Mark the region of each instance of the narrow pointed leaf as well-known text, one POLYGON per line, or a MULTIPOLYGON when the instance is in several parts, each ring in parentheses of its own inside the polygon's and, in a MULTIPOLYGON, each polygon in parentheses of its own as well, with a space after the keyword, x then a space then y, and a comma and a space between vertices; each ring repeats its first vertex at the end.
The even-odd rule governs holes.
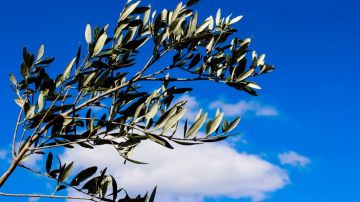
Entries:
POLYGON ((237 118, 230 123, 229 124, 225 130, 224 129, 224 133, 230 132, 231 131, 237 126, 241 119, 239 116, 238 118, 237 118))
POLYGON ((103 48, 105 44, 107 38, 107 34, 104 32, 99 38, 96 43, 95 48, 94 46, 93 56, 95 56, 99 54, 103 48))
POLYGON ((207 113, 206 113, 203 115, 196 121, 195 122, 191 127, 187 133, 185 137, 188 138, 196 134, 197 134, 197 133, 202 126, 206 120, 207 116, 207 113))
POLYGON ((82 182, 89 178, 96 173, 97 169, 97 168, 95 165, 94 167, 90 167, 83 170, 76 175, 71 182, 70 185, 75 186, 77 186, 82 182))
POLYGON ((72 59, 66 68, 64 72, 62 77, 62 81, 66 80, 70 75, 72 67, 76 59, 76 57, 72 59))
POLYGON ((166 141, 166 140, 159 136, 154 134, 148 133, 146 133, 146 134, 150 140, 155 142, 161 145, 170 149, 174 149, 173 148, 170 144, 170 143, 166 141))
POLYGON ((42 58, 42 57, 44 53, 44 45, 41 45, 38 51, 38 52, 37 56, 36 61, 42 58))
POLYGON ((85 33, 85 37, 87 44, 90 44, 92 40, 92 34, 91 25, 89 24, 86 25, 85 33))
POLYGON ((52 152, 49 152, 48 155, 46 162, 46 170, 48 174, 51 170, 52 163, 53 159, 53 155, 52 152))
POLYGON ((219 127, 221 122, 223 118, 224 113, 220 113, 213 121, 207 134, 208 134, 208 135, 212 133, 219 127))

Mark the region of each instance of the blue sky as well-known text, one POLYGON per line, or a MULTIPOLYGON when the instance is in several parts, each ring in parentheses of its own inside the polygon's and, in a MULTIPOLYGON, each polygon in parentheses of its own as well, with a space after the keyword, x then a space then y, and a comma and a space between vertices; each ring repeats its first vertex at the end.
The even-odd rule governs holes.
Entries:
MULTIPOLYGON (((204 0, 195 7, 203 18, 215 14, 217 9, 221 7, 223 14, 244 15, 244 19, 236 25, 239 31, 238 35, 242 37, 253 37, 252 48, 267 55, 267 61, 276 65, 276 71, 257 80, 264 88, 256 98, 214 84, 209 92, 207 85, 197 84, 193 93, 201 104, 206 105, 214 99, 214 92, 220 92, 215 95, 215 99, 234 104, 242 100, 255 102, 272 107, 278 111, 278 116, 265 117, 246 114, 238 129, 245 134, 247 144, 237 144, 236 150, 256 154, 263 155, 266 160, 287 170, 292 183, 272 193, 266 201, 271 202, 289 201, 294 202, 312 201, 321 202, 343 201, 354 202, 359 200, 360 177, 358 124, 360 109, 358 105, 360 100, 359 79, 360 70, 358 61, 360 42, 360 15, 358 11, 360 3, 354 0, 335 1, 331 0, 303 1, 259 0, 255 1, 245 0, 204 0), (282 166, 276 156, 280 153, 292 150, 311 159, 311 163, 305 168, 294 167, 286 165, 282 166)), ((0 148, 6 148, 11 141, 11 136, 18 109, 13 101, 14 95, 9 87, 8 73, 14 72, 18 75, 23 45, 35 52, 41 44, 45 44, 46 51, 49 56, 56 56, 56 63, 51 67, 60 71, 76 53, 78 44, 84 42, 84 29, 86 24, 99 25, 111 24, 115 22, 122 7, 121 1, 71 1, 65 0, 43 1, 18 1, 2 0, 0 4, 1 45, 0 50, 0 87, 2 95, 0 102, 3 119, 0 125, 2 130, 0 148)), ((44 181, 40 178, 20 172, 15 174, 4 189, 10 192, 37 192, 44 189, 44 181), (21 184, 20 179, 25 181, 26 186, 21 184)), ((173 8, 179 2, 174 0, 168 1, 155 0, 151 2, 154 9, 173 8)), ((0 198, 4 201, 28 201, 23 199, 0 198)), ((233 200, 221 198, 222 201, 249 201, 240 199, 233 200)), ((151 1, 143 1, 145 5, 151 1)), ((0 165, 1 171, 5 168, 0 165)))

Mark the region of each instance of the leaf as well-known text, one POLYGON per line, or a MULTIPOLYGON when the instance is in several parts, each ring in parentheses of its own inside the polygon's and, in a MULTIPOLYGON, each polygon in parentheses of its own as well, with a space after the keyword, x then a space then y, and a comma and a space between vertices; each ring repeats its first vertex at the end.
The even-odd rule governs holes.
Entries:
POLYGON ((59 181, 62 182, 66 180, 69 176, 73 167, 73 162, 72 162, 64 168, 63 172, 60 173, 59 177, 59 181))
POLYGON ((191 61, 189 65, 189 69, 193 68, 196 64, 197 65, 202 58, 202 55, 199 53, 195 55, 191 61))
POLYGON ((172 139, 172 141, 178 144, 187 146, 190 145, 194 145, 203 144, 199 142, 195 142, 183 141, 172 139))
POLYGON ((185 113, 186 112, 186 108, 181 108, 179 112, 176 113, 169 118, 164 126, 163 131, 163 133, 167 131, 173 127, 175 123, 177 123, 185 113))
POLYGON ((33 116, 35 112, 35 106, 33 105, 32 104, 26 113, 25 119, 29 119, 29 118, 33 117, 33 116))
POLYGON ((195 121, 197 121, 200 117, 202 113, 202 109, 201 108, 195 117, 195 121))
POLYGON ((188 119, 186 119, 184 124, 183 135, 184 133, 184 137, 187 131, 188 123, 187 124, 188 119))
POLYGON ((249 82, 245 85, 251 88, 260 90, 261 88, 259 85, 253 82, 249 82))
POLYGON ((42 57, 44 53, 44 45, 41 45, 38 51, 37 56, 36 62, 37 61, 42 58, 42 57))
POLYGON ((70 62, 67 67, 66 67, 62 77, 62 81, 66 80, 69 76, 71 71, 71 69, 76 59, 76 57, 74 57, 70 62))
POLYGON ((231 19, 229 23, 230 25, 234 24, 239 21, 243 18, 242 14, 241 16, 238 16, 234 18, 232 20, 231 19))
POLYGON ((88 86, 96 74, 96 72, 92 72, 92 73, 85 77, 85 81, 84 79, 82 85, 84 87, 88 86))
POLYGON ((114 177, 110 175, 112 182, 112 190, 113 188, 112 193, 113 197, 113 201, 116 201, 118 192, 117 187, 117 183, 114 177))
POLYGON ((147 164, 149 163, 139 161, 129 158, 129 157, 122 154, 121 155, 124 159, 133 163, 140 164, 147 164))
POLYGON ((138 116, 143 108, 144 104, 144 103, 140 104, 136 109, 136 110, 134 114, 134 118, 133 118, 135 122, 137 120, 138 116))
POLYGON ((25 100, 20 98, 16 98, 18 99, 15 99, 16 104, 20 106, 22 109, 25 103, 25 100))
POLYGON ((178 3, 178 4, 173 12, 172 19, 173 23, 174 22, 176 18, 177 18, 179 13, 181 10, 182 6, 182 2, 178 3))
POLYGON ((174 107, 172 108, 161 115, 159 119, 158 119, 154 128, 154 130, 156 130, 160 128, 165 125, 167 121, 171 118, 174 113, 175 115, 175 113, 177 109, 177 107, 174 107))
POLYGON ((47 65, 53 62, 55 59, 54 57, 47 57, 43 59, 38 62, 37 61, 37 65, 47 65))
POLYGON ((77 52, 76 60, 75 65, 76 63, 76 69, 78 67, 80 59, 81 50, 81 46, 80 44, 77 52))
POLYGON ((226 118, 223 123, 222 128, 223 134, 224 132, 228 127, 228 125, 229 127, 228 122, 226 118))
POLYGON ((155 197, 156 193, 157 185, 152 192, 150 198, 149 197, 149 202, 154 202, 155 197))
POLYGON ((195 32, 195 34, 199 34, 200 33, 210 26, 213 22, 212 18, 208 17, 210 18, 208 18, 199 26, 195 32))
POLYGON ((191 20, 189 24, 189 29, 188 31, 190 35, 194 33, 196 30, 197 22, 198 18, 198 14, 196 10, 195 12, 192 19, 191 20))
POLYGON ((225 133, 229 132, 235 128, 239 123, 241 119, 241 117, 239 117, 237 118, 230 123, 229 124, 225 129, 224 132, 225 133))
POLYGON ((217 11, 215 21, 217 26, 218 25, 220 24, 221 14, 221 10, 220 7, 217 11))
POLYGON ((57 191, 59 191, 66 188, 66 186, 65 185, 61 185, 57 187, 56 190, 57 191))
POLYGON ((98 39, 94 48, 93 55, 94 56, 98 55, 100 53, 104 46, 107 38, 107 34, 104 32, 98 39))
POLYGON ((44 100, 44 95, 43 91, 41 91, 38 98, 38 109, 40 112, 43 108, 44 100))
POLYGON ((89 178, 96 173, 97 169, 97 167, 95 166, 91 167, 90 167, 83 170, 76 175, 71 182, 70 185, 75 186, 77 186, 82 182, 89 178))
POLYGON ((242 81, 246 79, 250 76, 252 75, 255 70, 255 69, 252 68, 250 69, 239 76, 236 80, 237 81, 242 81))
POLYGON ((13 85, 17 86, 17 81, 14 75, 13 74, 9 74, 9 78, 13 85))
POLYGON ((191 127, 185 136, 185 138, 188 138, 197 133, 202 126, 206 120, 207 116, 207 113, 206 113, 203 115, 197 120, 195 122, 191 127))
POLYGON ((187 7, 193 6, 193 5, 197 4, 200 0, 189 0, 186 4, 187 7))
POLYGON ((148 113, 145 115, 146 119, 148 119, 148 120, 153 118, 156 114, 159 106, 158 103, 154 103, 148 113))
POLYGON ((28 76, 29 72, 29 67, 24 63, 21 64, 21 68, 20 71, 21 69, 21 74, 24 78, 28 76))
POLYGON ((85 33, 85 37, 87 44, 90 44, 92 40, 92 36, 91 25, 89 24, 86 25, 85 33))
POLYGON ((124 20, 133 12, 140 2, 141 1, 138 1, 126 7, 121 14, 119 21, 123 21, 124 20))
POLYGON ((166 141, 166 140, 161 137, 160 136, 149 133, 145 133, 150 140, 155 142, 161 145, 170 149, 174 149, 173 148, 170 144, 170 143, 166 141))
POLYGON ((49 152, 48 155, 46 162, 46 170, 48 174, 51 170, 52 163, 53 157, 53 156, 52 152, 49 152))
POLYGON ((220 113, 213 121, 208 132, 207 131, 207 135, 208 135, 214 132, 219 126, 223 118, 224 113, 220 113))
POLYGON ((206 47, 206 52, 209 53, 211 51, 214 44, 214 37, 212 37, 210 41, 206 46, 205 49, 206 47))

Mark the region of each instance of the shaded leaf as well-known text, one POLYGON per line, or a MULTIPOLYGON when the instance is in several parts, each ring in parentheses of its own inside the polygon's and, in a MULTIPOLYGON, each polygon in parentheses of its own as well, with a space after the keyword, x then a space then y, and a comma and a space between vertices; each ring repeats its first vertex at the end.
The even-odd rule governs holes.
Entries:
POLYGON ((174 149, 173 148, 170 144, 170 143, 166 141, 166 140, 159 136, 154 134, 149 133, 145 133, 151 141, 153 141, 161 145, 170 149, 174 149))
POLYGON ((150 198, 149 197, 149 202, 154 202, 155 197, 156 193, 157 185, 152 192, 150 198))
POLYGON ((225 129, 224 132, 225 133, 232 131, 239 123, 241 119, 241 117, 239 117, 237 118, 230 123, 229 124, 225 129))
POLYGON ((83 170, 76 175, 71 182, 70 185, 75 186, 77 186, 82 182, 89 178, 96 173, 97 169, 97 168, 95 165, 94 167, 90 167, 83 170))
POLYGON ((53 155, 52 152, 49 152, 48 155, 46 162, 46 170, 48 174, 51 170, 52 163, 53 159, 53 155))
POLYGON ((70 163, 70 164, 66 166, 66 164, 62 167, 59 175, 58 181, 61 182, 65 181, 69 176, 73 167, 73 162, 70 163))

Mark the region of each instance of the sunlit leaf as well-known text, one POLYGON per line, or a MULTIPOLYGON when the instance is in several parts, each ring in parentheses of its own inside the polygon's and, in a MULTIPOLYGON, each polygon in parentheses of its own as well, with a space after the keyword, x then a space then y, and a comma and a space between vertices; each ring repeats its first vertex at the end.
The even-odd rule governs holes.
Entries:
POLYGON ((92 34, 91 25, 89 24, 86 25, 85 33, 85 37, 87 44, 90 44, 92 40, 92 34))

